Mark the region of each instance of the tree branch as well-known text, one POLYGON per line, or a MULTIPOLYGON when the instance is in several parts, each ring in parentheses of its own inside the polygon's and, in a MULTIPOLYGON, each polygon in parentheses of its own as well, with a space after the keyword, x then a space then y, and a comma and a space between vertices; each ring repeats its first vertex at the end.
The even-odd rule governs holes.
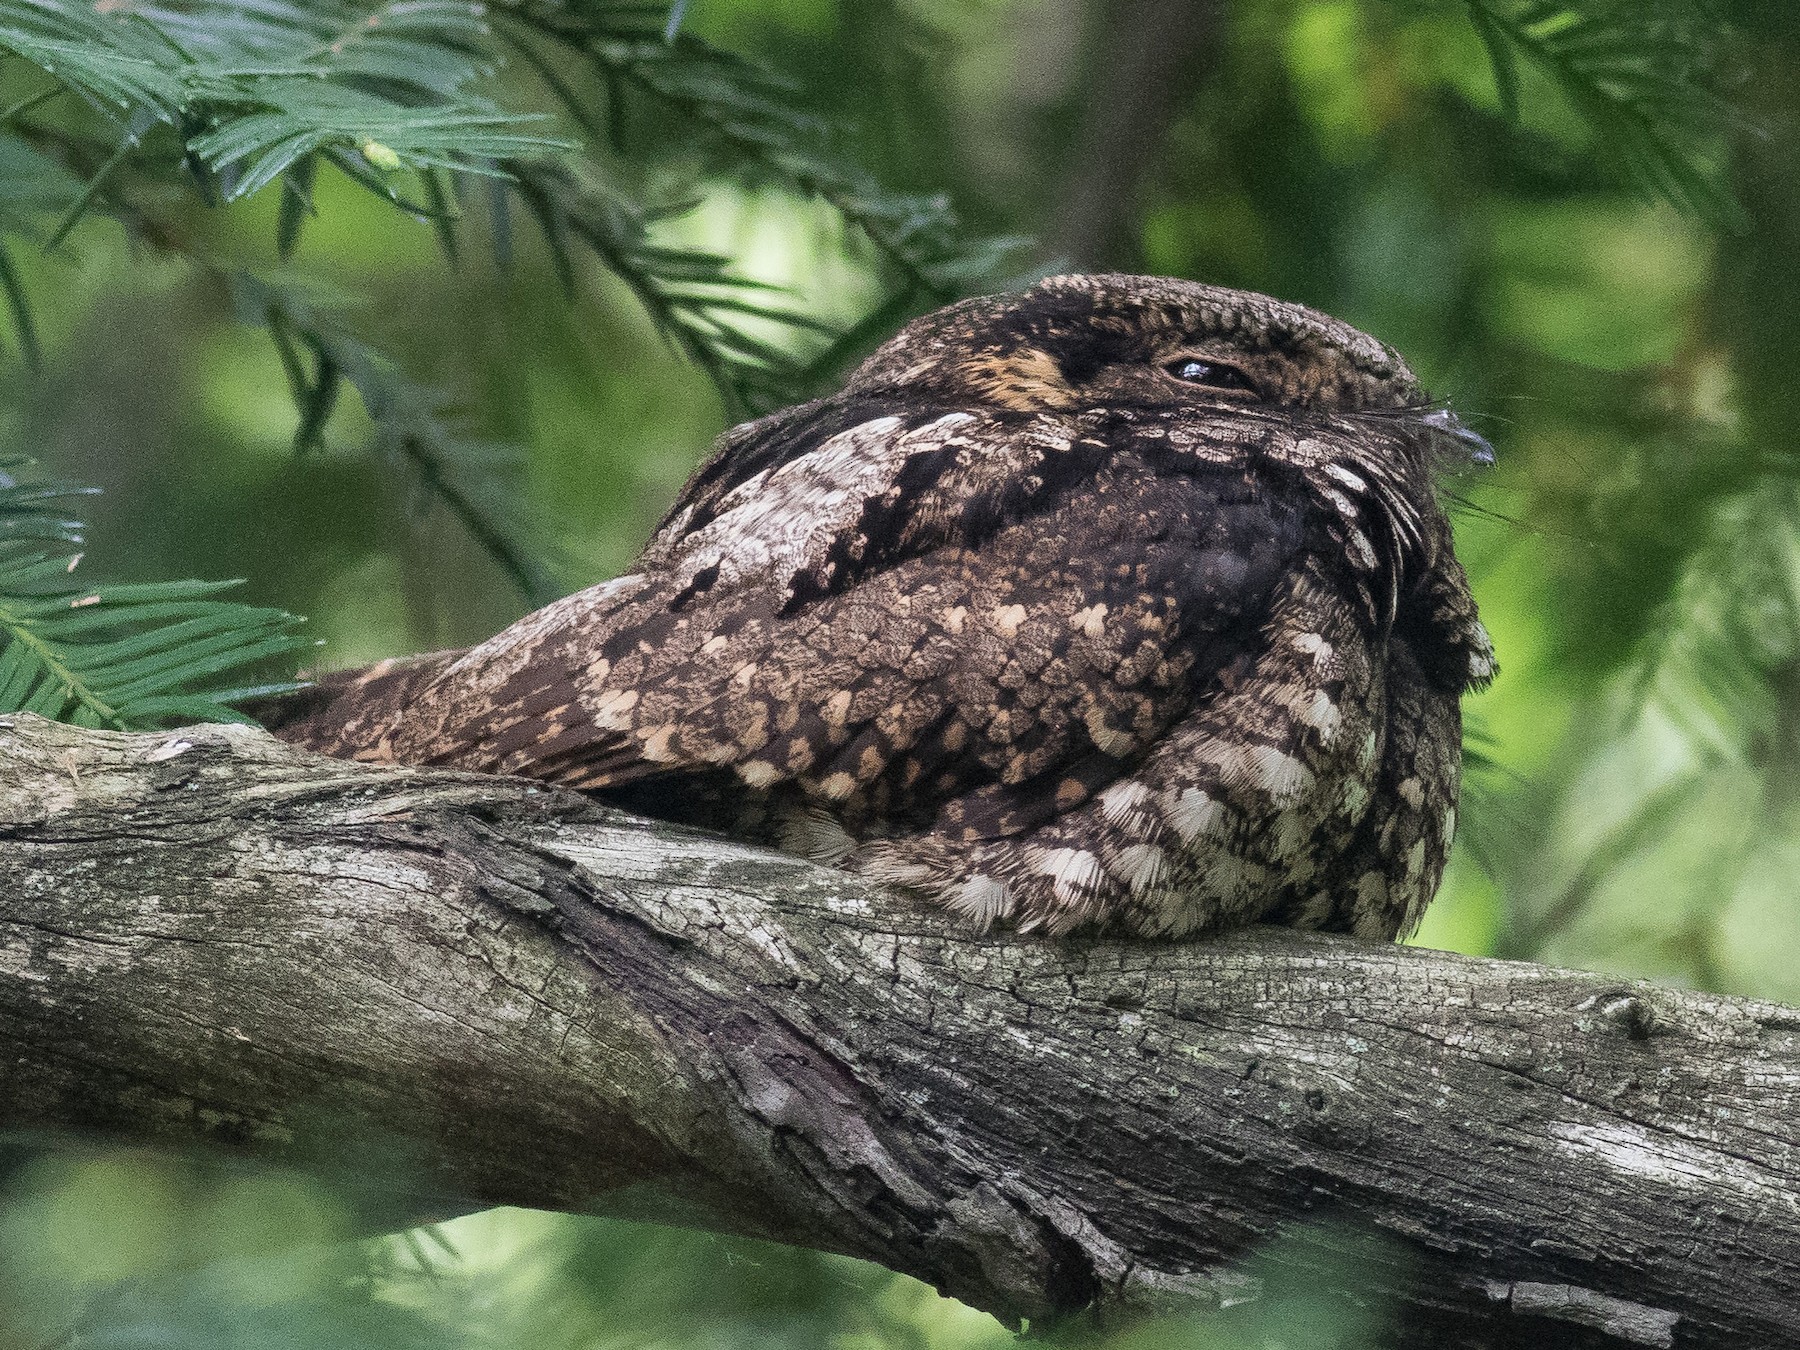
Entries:
POLYGON ((210 1145, 271 1162, 408 1175, 422 1214, 448 1198, 628 1214, 757 1235, 871 1258, 1009 1319, 1115 1321, 1147 1309, 1218 1307, 1265 1290, 1238 1262, 1286 1229, 1279 1265, 1362 1306, 1386 1307, 1393 1345, 1765 1346, 1800 1343, 1800 1011, 1571 972, 1273 931, 1182 945, 976 937, 903 898, 806 863, 614 813, 576 797, 515 780, 329 762, 239 727, 132 736, 76 730, 23 715, 0 718, 0 1128, 95 1132, 141 1144, 210 1145))

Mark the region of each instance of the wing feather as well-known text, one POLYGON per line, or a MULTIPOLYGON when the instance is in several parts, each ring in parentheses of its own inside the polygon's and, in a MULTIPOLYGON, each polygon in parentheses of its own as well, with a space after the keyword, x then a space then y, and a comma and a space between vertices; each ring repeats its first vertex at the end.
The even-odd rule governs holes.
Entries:
POLYGON ((1054 472, 1077 439, 1047 424, 1026 429, 962 413, 903 425, 887 417, 861 422, 717 495, 703 524, 677 513, 630 577, 561 602, 474 650, 416 696, 395 757, 537 776, 593 790, 726 769, 757 792, 785 785, 862 832, 935 826, 978 838, 1022 830, 1100 791, 1213 686, 1264 618, 1272 586, 1305 540, 1305 523, 1230 470, 1168 476, 1123 456, 1084 476, 1054 472), (869 504, 898 493, 909 499, 885 533, 869 504), (969 512, 989 482, 1014 496, 969 512))

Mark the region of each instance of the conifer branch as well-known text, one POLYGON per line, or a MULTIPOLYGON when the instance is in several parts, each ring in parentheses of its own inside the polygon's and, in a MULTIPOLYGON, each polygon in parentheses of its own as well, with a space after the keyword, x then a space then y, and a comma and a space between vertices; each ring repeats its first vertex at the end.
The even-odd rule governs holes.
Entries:
POLYGON ((180 582, 92 586, 77 574, 84 528, 68 506, 90 490, 65 485, 21 482, 8 471, 29 467, 14 459, 0 465, 0 712, 27 711, 89 727, 128 730, 197 721, 244 721, 231 704, 297 687, 289 683, 244 685, 220 681, 227 674, 258 668, 309 644, 295 632, 300 620, 281 611, 217 599, 239 582, 180 582))
POLYGON ((1670 0, 1463 0, 1470 21, 1488 53, 1502 110, 1513 121, 1522 117, 1520 57, 1546 73, 1589 127, 1595 151, 1641 191, 1715 223, 1742 229, 1747 219, 1719 171, 1721 133, 1739 123, 1717 88, 1732 38, 1710 6, 1670 0))

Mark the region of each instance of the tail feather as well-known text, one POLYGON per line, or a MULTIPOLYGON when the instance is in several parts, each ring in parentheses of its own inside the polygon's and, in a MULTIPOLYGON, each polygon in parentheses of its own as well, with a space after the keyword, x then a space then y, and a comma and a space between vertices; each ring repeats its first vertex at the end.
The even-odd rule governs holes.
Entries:
POLYGON ((281 740, 333 757, 385 763, 396 761, 392 748, 394 732, 418 693, 466 653, 460 649, 380 661, 365 667, 316 675, 306 689, 244 708, 281 740))

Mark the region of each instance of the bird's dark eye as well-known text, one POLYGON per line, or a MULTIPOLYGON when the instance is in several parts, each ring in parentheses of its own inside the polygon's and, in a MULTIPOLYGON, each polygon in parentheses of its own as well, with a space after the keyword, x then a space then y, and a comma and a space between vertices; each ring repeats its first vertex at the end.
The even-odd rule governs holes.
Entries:
POLYGON ((1183 382, 1223 389, 1254 391, 1255 386, 1242 372, 1228 365, 1205 361, 1192 357, 1180 357, 1165 364, 1164 369, 1168 374, 1183 382))

